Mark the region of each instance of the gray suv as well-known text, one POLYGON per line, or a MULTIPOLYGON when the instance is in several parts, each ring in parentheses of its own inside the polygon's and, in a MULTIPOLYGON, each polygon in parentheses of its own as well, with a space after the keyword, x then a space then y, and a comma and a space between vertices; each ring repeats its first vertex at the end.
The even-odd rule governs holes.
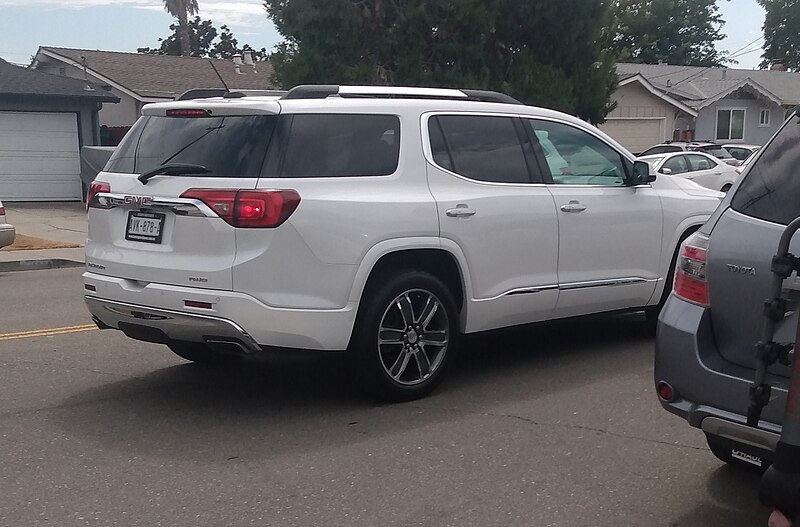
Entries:
MULTIPOLYGON (((690 425, 703 429, 713 453, 725 462, 765 468, 771 463, 780 432, 790 373, 790 367, 777 363, 770 367, 767 382, 773 386, 772 399, 764 409, 757 427, 746 426, 746 418, 756 362, 755 345, 760 340, 771 277, 771 261, 785 226, 800 214, 800 118, 794 113, 765 148, 761 150, 706 224, 684 242, 678 252, 673 292, 660 315, 656 342, 655 379, 658 396, 665 409, 686 419, 690 425)), ((800 299, 800 280, 793 275, 782 284, 788 303, 787 315, 777 326, 775 342, 794 343, 800 299)), ((796 236, 789 249, 794 255, 800 254, 800 236, 796 236)))

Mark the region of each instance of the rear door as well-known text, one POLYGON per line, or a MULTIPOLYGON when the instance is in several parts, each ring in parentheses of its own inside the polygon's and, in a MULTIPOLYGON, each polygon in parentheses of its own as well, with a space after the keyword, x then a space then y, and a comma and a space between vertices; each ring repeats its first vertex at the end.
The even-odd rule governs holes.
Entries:
POLYGON ((277 116, 263 111, 258 112, 239 107, 227 108, 219 103, 204 108, 199 100, 187 104, 187 109, 165 109, 161 104, 148 108, 117 149, 97 180, 110 184, 110 192, 103 192, 90 208, 86 267, 92 272, 129 279, 132 283, 151 282, 219 289, 232 289, 232 264, 236 250, 236 229, 221 217, 226 211, 212 209, 202 201, 183 195, 191 189, 255 189, 266 154, 277 116), (197 172, 178 175, 156 175, 143 183, 137 176, 152 170, 175 164, 205 167, 197 172))
POLYGON ((433 115, 423 125, 428 131, 428 178, 430 190, 437 202, 441 237, 448 243, 458 245, 466 260, 473 297, 467 308, 466 332, 471 332, 548 319, 552 314, 557 298, 558 225, 552 197, 545 186, 519 119, 510 115, 433 115))
POLYGON ((532 119, 527 121, 543 150, 554 150, 566 164, 557 171, 549 162, 548 188, 554 198, 557 211, 559 237, 558 258, 558 279, 560 291, 555 314, 561 317, 647 305, 658 281, 661 258, 663 218, 659 196, 649 185, 629 186, 627 180, 630 164, 621 154, 598 137, 567 123, 532 119))
MULTIPOLYGON (((754 367, 754 344, 759 340, 763 322, 763 303, 769 292, 771 260, 777 250, 778 242, 785 225, 800 215, 800 175, 798 171, 800 164, 800 117, 791 117, 778 134, 749 170, 732 199, 731 204, 715 225, 710 237, 708 255, 708 277, 713 332, 720 354, 733 363, 749 367, 754 367)), ((775 338, 781 342, 794 341, 793 325, 796 320, 795 316, 785 318, 786 331, 775 338)), ((800 236, 795 236, 789 250, 794 254, 800 254, 800 236)), ((788 376, 788 369, 775 365, 774 369, 788 376)))

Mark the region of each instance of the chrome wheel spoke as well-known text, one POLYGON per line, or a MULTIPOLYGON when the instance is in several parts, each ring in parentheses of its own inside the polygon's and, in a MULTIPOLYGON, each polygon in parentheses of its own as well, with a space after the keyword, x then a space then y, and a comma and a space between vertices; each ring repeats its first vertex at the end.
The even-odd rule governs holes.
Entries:
POLYGON ((438 311, 439 305, 438 301, 431 297, 429 297, 427 302, 417 322, 420 326, 423 331, 425 330, 438 311))
POLYGON ((399 355, 393 366, 390 368, 389 372, 392 377, 397 380, 401 377, 406 370, 410 361, 410 354, 404 348, 399 355))
POLYGON ((406 327, 410 327, 414 322, 413 306, 410 298, 407 292, 403 297, 397 299, 396 305, 399 310, 402 317, 403 323, 406 327))
POLYGON ((381 345, 404 344, 404 336, 405 332, 403 329, 399 329, 386 327, 381 327, 380 331, 378 344, 381 345))
POLYGON ((426 345, 441 346, 445 346, 448 341, 447 335, 447 331, 443 330, 439 330, 431 331, 429 330, 424 333, 420 340, 421 343, 426 345))
POLYGON ((431 365, 426 353, 424 349, 419 349, 414 355, 418 367, 420 378, 422 379, 426 378, 431 372, 431 365))

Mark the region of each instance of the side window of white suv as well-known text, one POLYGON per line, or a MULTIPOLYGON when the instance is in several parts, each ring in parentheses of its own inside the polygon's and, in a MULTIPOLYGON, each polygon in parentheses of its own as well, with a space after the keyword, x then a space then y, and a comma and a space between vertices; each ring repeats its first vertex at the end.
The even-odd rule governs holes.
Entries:
MULTIPOLYGON (((429 118, 429 132, 434 160, 441 167, 468 178, 485 182, 523 184, 531 183, 531 164, 526 157, 525 148, 520 138, 521 129, 520 124, 515 117, 509 117, 482 115, 442 115, 429 118)), ((532 182, 538 182, 538 173, 532 182)))
POLYGON ((552 176, 553 184, 620 186, 625 185, 626 173, 625 166, 619 153, 597 138, 584 131, 569 125, 550 121, 528 120, 552 176))

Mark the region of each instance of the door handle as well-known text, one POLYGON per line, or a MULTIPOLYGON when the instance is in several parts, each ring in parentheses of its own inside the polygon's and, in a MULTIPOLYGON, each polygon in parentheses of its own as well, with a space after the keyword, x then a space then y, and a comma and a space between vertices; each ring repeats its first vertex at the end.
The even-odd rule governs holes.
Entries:
POLYGON ((716 172, 713 174, 718 176, 723 174, 720 172, 716 172))
POLYGON ((476 214, 476 210, 468 208, 467 204, 458 204, 455 208, 447 209, 445 214, 449 217, 456 217, 454 218, 463 217, 470 217, 476 214))
POLYGON ((580 212, 585 211, 587 207, 576 200, 572 200, 567 204, 561 205, 560 210, 564 212, 580 212))

